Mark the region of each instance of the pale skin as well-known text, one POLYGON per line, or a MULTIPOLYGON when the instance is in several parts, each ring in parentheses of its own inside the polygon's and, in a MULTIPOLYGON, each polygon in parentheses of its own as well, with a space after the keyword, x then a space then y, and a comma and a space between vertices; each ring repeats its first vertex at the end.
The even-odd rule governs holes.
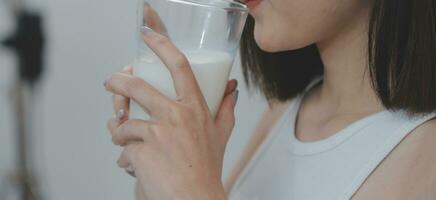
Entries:
MULTIPOLYGON (((225 193, 221 181, 221 169, 223 156, 226 144, 234 125, 234 108, 236 100, 234 91, 236 87, 235 81, 229 82, 228 91, 218 112, 216 119, 212 118, 186 58, 166 37, 151 31, 144 35, 144 41, 161 59, 167 66, 173 78, 176 92, 178 97, 176 101, 166 97, 143 80, 127 73, 131 70, 127 66, 122 73, 117 73, 113 75, 104 83, 107 90, 119 96, 114 97, 116 101, 125 97, 136 101, 147 112, 153 117, 148 121, 134 119, 124 120, 124 116, 119 116, 110 120, 108 126, 111 131, 114 143, 124 147, 121 157, 118 161, 118 165, 123 168, 132 166, 144 193, 150 199, 225 199, 225 193)), ((114 106, 118 110, 127 104, 121 105, 116 102, 114 106)))
MULTIPOLYGON (((173 199, 212 199, 216 200, 226 199, 226 193, 259 144, 282 113, 280 108, 286 107, 289 102, 273 102, 258 125, 251 142, 226 185, 221 182, 222 163, 225 147, 235 121, 234 116, 236 81, 230 81, 216 119, 211 118, 186 58, 172 44, 169 39, 153 32, 144 35, 144 41, 163 61, 171 72, 179 99, 175 101, 166 98, 145 82, 131 75, 131 68, 127 67, 120 73, 114 74, 105 84, 106 89, 114 95, 114 109, 116 113, 124 109, 124 114, 110 120, 109 127, 115 144, 123 146, 124 150, 118 162, 120 168, 125 168, 129 165, 133 166, 139 183, 137 189, 140 199, 156 200, 173 199), (128 99, 136 100, 148 112, 154 117, 152 121, 128 120, 128 99)), ((310 90, 303 100, 296 125, 296 136, 303 141, 313 141, 325 139, 357 120, 384 109, 371 86, 367 68, 366 49, 367 40, 366 36, 369 8, 368 1, 358 0, 343 1, 339 0, 265 0, 250 14, 256 19, 255 38, 261 48, 272 52, 299 48, 314 43, 318 46, 325 67, 324 82, 310 90)), ((436 120, 430 120, 413 131, 381 164, 370 176, 353 197, 354 200, 384 199, 390 200, 415 199, 431 200, 436 198, 436 120)))

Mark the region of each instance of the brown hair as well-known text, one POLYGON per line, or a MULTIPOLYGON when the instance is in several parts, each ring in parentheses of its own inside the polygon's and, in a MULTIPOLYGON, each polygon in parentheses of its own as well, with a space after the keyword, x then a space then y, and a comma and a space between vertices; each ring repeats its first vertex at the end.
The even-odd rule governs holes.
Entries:
MULTIPOLYGON (((402 109, 411 114, 422 114, 436 111, 436 62, 436 2, 432 0, 421 0, 417 1, 405 0, 375 0, 370 20, 368 39, 368 52, 369 70, 374 88, 384 106, 390 110, 402 109)), ((267 98, 282 101, 288 100, 304 90, 308 83, 315 77, 323 74, 323 64, 315 44, 298 50, 270 53, 261 50, 257 45, 253 37, 254 20, 250 15, 245 26, 241 43, 241 54, 242 66, 245 79, 249 86, 253 84, 261 89, 267 98)))

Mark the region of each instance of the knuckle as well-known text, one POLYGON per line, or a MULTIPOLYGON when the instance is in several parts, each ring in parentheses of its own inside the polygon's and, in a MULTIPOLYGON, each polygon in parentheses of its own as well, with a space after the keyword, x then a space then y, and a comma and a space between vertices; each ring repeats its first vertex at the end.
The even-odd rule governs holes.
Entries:
POLYGON ((112 137, 112 140, 113 144, 117 145, 121 145, 119 146, 123 145, 123 143, 122 139, 118 134, 114 134, 112 137))
POLYGON ((114 144, 119 145, 124 145, 125 143, 125 139, 123 136, 127 134, 132 129, 134 125, 132 124, 132 120, 128 120, 122 124, 115 130, 114 129, 114 133, 112 136, 112 140, 114 144))
POLYGON ((170 112, 170 119, 175 120, 175 122, 177 122, 182 119, 187 117, 186 115, 187 109, 184 107, 180 105, 174 105, 174 103, 171 107, 170 112))
POLYGON ((118 167, 122 168, 126 167, 123 161, 125 158, 124 159, 122 154, 117 161, 116 164, 117 162, 118 167))
POLYGON ((174 66, 175 68, 181 70, 179 69, 183 69, 189 66, 190 65, 188 60, 186 56, 183 54, 181 53, 177 55, 174 59, 174 66))

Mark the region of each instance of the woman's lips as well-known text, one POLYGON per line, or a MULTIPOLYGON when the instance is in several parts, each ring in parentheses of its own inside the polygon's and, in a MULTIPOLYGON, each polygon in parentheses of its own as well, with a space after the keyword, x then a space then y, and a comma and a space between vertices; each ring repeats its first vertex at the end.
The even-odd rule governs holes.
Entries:
POLYGON ((241 2, 245 4, 250 9, 248 10, 252 11, 263 1, 261 0, 242 0, 241 2))

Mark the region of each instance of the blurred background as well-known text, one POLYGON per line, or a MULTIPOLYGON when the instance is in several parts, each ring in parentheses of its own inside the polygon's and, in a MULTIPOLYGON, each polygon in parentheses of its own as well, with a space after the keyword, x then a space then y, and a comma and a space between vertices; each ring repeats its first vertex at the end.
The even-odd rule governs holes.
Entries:
MULTIPOLYGON (((0 48, 0 200, 20 200, 18 183, 17 136, 17 96, 18 92, 23 90, 27 119, 26 126, 31 134, 28 138, 32 160, 30 166, 38 189, 43 199, 54 200, 107 200, 134 199, 133 186, 135 181, 115 164, 121 150, 112 144, 106 126, 107 119, 113 115, 110 95, 103 89, 103 81, 111 74, 133 59, 135 54, 135 40, 136 0, 123 1, 119 0, 20 0, 26 9, 41 14, 43 20, 42 26, 45 38, 44 69, 40 80, 31 88, 27 87, 21 90, 17 86, 19 63, 15 52, 2 46, 0 48)), ((224 169, 225 176, 240 154, 266 105, 262 97, 254 91, 249 92, 244 85, 238 57, 230 76, 240 81, 240 96, 237 112, 237 123, 227 151, 224 169)), ((17 27, 16 21, 12 8, 13 0, 1 0, 0 5, 0 42, 14 33, 17 27)))

